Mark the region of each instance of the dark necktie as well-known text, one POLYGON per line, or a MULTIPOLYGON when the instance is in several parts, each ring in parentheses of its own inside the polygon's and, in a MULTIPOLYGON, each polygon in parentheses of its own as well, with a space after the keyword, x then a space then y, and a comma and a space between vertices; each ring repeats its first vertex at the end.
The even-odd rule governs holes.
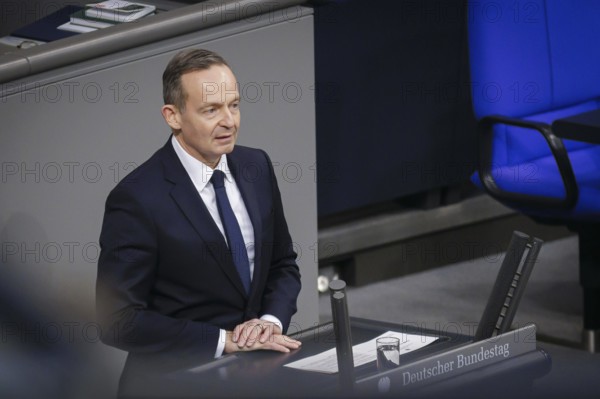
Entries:
POLYGON ((215 169, 211 178, 212 183, 215 191, 218 208, 230 251, 235 265, 243 283, 246 293, 249 293, 250 287, 250 266, 246 248, 241 231, 241 230, 230 204, 224 185, 224 172, 215 169))

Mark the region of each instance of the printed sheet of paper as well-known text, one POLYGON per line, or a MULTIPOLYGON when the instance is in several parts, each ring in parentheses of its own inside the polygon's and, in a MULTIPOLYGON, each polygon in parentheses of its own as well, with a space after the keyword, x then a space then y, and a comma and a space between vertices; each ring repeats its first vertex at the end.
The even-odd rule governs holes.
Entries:
MULTIPOLYGON (((357 367, 376 360, 376 339, 382 337, 397 337, 400 341, 400 355, 416 350, 429 344, 438 339, 437 337, 418 335, 389 331, 369 341, 359 344, 353 346, 353 350, 354 366, 357 367)), ((284 365, 288 367, 308 371, 318 372, 330 374, 337 373, 338 371, 336 347, 321 353, 284 365)))

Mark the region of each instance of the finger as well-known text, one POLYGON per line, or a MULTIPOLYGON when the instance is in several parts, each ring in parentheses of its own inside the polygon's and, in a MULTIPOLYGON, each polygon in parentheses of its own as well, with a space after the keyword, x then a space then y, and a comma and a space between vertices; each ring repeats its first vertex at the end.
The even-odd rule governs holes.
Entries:
POLYGON ((237 343, 239 339, 240 335, 240 331, 242 330, 243 326, 243 324, 239 324, 241 325, 238 325, 234 328, 232 336, 232 341, 237 343))
POLYGON ((269 349, 283 352, 287 352, 297 349, 301 346, 301 342, 290 338, 286 336, 282 335, 274 335, 272 340, 264 344, 264 347, 269 349), (283 348, 288 349, 283 351, 283 348))
POLYGON ((245 346, 252 346, 256 340, 261 327, 253 319, 242 324, 242 329, 241 327, 240 333, 237 344, 241 348, 245 346))
POLYGON ((260 335, 260 342, 263 343, 267 342, 271 336, 275 333, 273 324, 265 324, 262 332, 260 335))
POLYGON ((253 326, 250 322, 246 322, 239 326, 241 326, 237 343, 240 348, 244 347, 246 344, 252 331, 253 326))
POLYGON ((279 335, 276 337, 280 337, 277 343, 292 349, 296 349, 300 347, 302 345, 301 341, 299 341, 284 335, 279 335))
POLYGON ((236 342, 239 348, 241 348, 245 346, 247 341, 248 335, 249 334, 248 327, 246 324, 242 324, 240 328, 238 337, 236 342))
POLYGON ((273 348, 270 350, 272 350, 284 353, 289 353, 291 350, 288 348, 284 346, 277 344, 273 344, 273 348))
POLYGON ((276 351, 284 353, 289 353, 291 349, 274 341, 270 341, 263 345, 262 349, 276 351))
POLYGON ((256 342, 259 335, 262 331, 262 325, 255 325, 251 327, 250 327, 246 344, 246 346, 250 347, 251 346, 256 342))

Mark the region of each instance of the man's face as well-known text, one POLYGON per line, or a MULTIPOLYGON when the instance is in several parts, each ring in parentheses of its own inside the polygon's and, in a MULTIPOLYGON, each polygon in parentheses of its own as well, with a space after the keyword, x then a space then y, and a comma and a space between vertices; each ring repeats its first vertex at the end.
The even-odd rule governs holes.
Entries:
POLYGON ((221 156, 232 151, 236 141, 240 122, 239 97, 236 78, 227 66, 215 65, 208 69, 186 73, 181 78, 182 88, 187 95, 184 111, 174 108, 174 120, 175 126, 167 119, 170 126, 176 131, 175 136, 184 149, 191 155, 200 161, 212 167, 216 166, 221 156))

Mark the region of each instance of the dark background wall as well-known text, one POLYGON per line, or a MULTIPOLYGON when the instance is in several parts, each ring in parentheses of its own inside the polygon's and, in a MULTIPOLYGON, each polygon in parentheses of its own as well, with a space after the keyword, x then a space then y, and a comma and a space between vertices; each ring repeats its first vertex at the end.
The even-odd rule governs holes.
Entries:
MULTIPOLYGON (((320 221, 387 204, 408 201, 412 204, 430 206, 443 202, 445 193, 451 190, 454 200, 460 197, 460 190, 472 172, 476 161, 474 118, 471 111, 466 36, 466 0, 339 0, 335 1, 312 1, 315 8, 315 38, 318 205, 320 221)), ((81 5, 89 2, 81 0, 34 1, 0 1, 0 35, 6 35, 17 28, 49 14, 66 5, 81 5)), ((176 2, 160 1, 167 8, 176 2)))
POLYGON ((404 198, 430 198, 426 192, 462 186, 474 169, 476 158, 474 118, 471 112, 466 35, 466 2, 458 0, 433 0, 413 1, 384 0, 368 1, 351 0, 328 3, 316 7, 315 39, 317 94, 316 98, 318 183, 318 206, 320 219, 404 198))

